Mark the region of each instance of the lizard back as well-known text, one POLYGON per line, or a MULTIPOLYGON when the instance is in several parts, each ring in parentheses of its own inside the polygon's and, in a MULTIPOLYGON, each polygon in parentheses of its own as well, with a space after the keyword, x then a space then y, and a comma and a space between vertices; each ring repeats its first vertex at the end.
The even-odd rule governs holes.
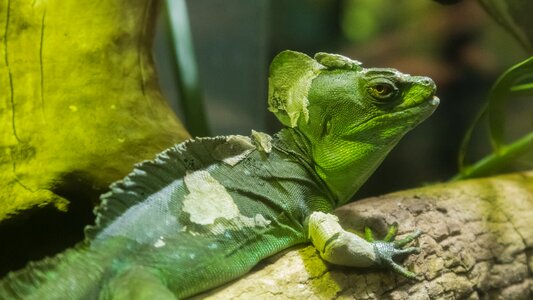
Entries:
MULTIPOLYGON (((262 259, 290 246, 307 240, 303 223, 309 212, 316 210, 313 199, 323 199, 324 187, 316 179, 312 171, 264 134, 254 133, 253 137, 233 136, 194 139, 177 145, 159 154, 154 160, 141 163, 124 179, 111 185, 111 191, 101 197, 101 205, 97 208, 95 225, 86 228, 86 247, 48 260, 44 269, 40 263, 8 276, 0 285, 0 295, 10 295, 5 291, 16 291, 20 294, 30 295, 51 280, 59 287, 65 282, 79 284, 82 290, 70 289, 71 298, 80 299, 96 297, 109 298, 121 291, 119 282, 131 281, 146 276, 158 279, 161 289, 167 289, 179 297, 184 297, 228 281, 247 272, 262 259), (69 264, 74 268, 96 268, 92 280, 98 282, 89 286, 85 285, 91 271, 77 273, 68 271, 69 264), (79 276, 78 282, 63 278, 74 275, 79 276), (60 266, 61 272, 54 271, 54 265, 60 266), (28 277, 34 278, 31 283, 25 282, 28 277), (52 279, 45 274, 55 274, 52 279)), ((324 201, 315 201, 323 206, 324 201)), ((331 207, 320 207, 325 211, 331 207)))

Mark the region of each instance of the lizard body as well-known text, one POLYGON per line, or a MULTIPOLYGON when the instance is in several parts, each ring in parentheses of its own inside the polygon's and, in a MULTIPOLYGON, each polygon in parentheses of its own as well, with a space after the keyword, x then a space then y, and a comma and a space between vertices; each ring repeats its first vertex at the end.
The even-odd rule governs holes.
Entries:
POLYGON ((439 102, 434 96, 435 86, 429 78, 406 75, 392 69, 363 69, 358 62, 339 55, 319 53, 313 59, 299 52, 284 51, 272 62, 269 89, 269 108, 287 128, 272 136, 253 131, 250 137, 236 135, 193 139, 165 150, 153 160, 137 165, 132 173, 122 180, 111 185, 111 191, 102 196, 102 203, 96 210, 96 225, 86 228, 86 242, 55 257, 29 264, 25 269, 10 274, 0 282, 0 298, 41 299, 173 299, 186 297, 227 282, 246 273, 261 260, 293 245, 311 241, 324 258, 333 263, 358 267, 378 265, 386 266, 408 277, 415 276, 391 260, 395 254, 416 252, 416 248, 399 248, 416 237, 417 233, 400 242, 366 240, 343 230, 330 212, 348 201, 403 135, 431 114, 439 102))

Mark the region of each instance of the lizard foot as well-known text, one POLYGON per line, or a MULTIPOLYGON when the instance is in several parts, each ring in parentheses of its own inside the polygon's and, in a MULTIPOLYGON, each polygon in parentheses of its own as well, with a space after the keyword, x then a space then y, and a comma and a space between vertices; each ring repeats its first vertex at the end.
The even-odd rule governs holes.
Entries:
POLYGON ((414 240, 422 234, 422 230, 415 230, 402 239, 398 240, 394 240, 397 233, 398 225, 396 221, 389 229, 383 240, 375 240, 371 229, 367 227, 365 229, 365 239, 374 246, 374 250, 378 258, 377 264, 382 267, 389 268, 398 273, 410 279, 416 279, 416 274, 407 270, 406 268, 400 265, 393 260, 394 257, 404 255, 421 252, 419 247, 412 247, 404 248, 402 247, 414 240))

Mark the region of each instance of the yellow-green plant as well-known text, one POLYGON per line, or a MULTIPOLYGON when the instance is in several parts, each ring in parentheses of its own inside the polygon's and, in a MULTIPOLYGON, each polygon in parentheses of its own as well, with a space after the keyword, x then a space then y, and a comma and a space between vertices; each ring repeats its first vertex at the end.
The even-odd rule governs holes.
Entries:
MULTIPOLYGON (((507 142, 505 132, 506 116, 505 112, 510 100, 517 95, 528 98, 533 98, 533 56, 511 67, 498 78, 492 87, 485 105, 481 109, 465 136, 459 151, 459 174, 454 177, 455 180, 482 176, 496 172, 516 160, 533 151, 533 130, 529 130, 526 134, 512 142, 507 142), (488 119, 490 140, 492 147, 492 153, 472 165, 464 165, 465 157, 468 145, 475 127, 485 115, 488 119)), ((479 0, 480 3, 491 16, 513 36, 517 39, 527 52, 533 52, 533 33, 532 29, 533 21, 529 16, 533 6, 533 2, 521 0, 479 0)))
POLYGON ((158 1, 108 0, 104 1, 44 0, 29 1, 8 0, 0 2, 0 42, 0 192, 0 221, 29 208, 51 205, 66 211, 69 201, 76 201, 76 197, 66 199, 56 191, 68 189, 65 184, 76 184, 75 190, 94 191, 93 200, 111 182, 122 177, 131 170, 134 163, 150 158, 156 153, 189 136, 161 96, 152 62, 151 47, 153 24, 158 1))

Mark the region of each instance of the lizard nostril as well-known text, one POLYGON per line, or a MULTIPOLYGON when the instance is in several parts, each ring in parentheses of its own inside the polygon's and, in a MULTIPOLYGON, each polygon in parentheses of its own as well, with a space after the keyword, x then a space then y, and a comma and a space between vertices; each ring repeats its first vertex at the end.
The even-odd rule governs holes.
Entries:
POLYGON ((436 85, 432 79, 428 77, 422 77, 419 81, 420 84, 431 89, 433 95, 436 91, 436 85))
POLYGON ((427 78, 425 78, 421 80, 421 82, 423 85, 430 86, 434 85, 434 83, 431 79, 427 78))

